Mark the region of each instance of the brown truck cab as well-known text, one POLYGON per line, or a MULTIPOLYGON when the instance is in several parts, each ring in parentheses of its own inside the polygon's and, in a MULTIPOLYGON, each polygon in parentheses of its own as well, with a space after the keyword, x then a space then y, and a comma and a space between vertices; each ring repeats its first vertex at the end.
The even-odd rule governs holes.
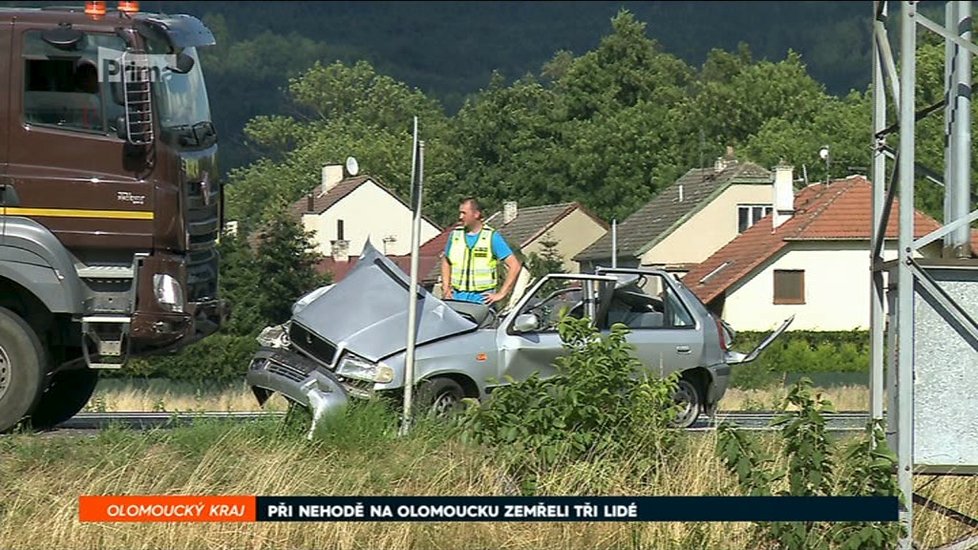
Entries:
POLYGON ((197 49, 214 43, 213 34, 192 16, 139 13, 137 2, 119 2, 117 10, 107 10, 104 1, 74 8, 0 9, 0 107, 0 432, 27 418, 36 426, 50 426, 73 416, 86 404, 96 385, 98 369, 123 367, 127 356, 174 351, 216 331, 226 316, 226 307, 218 297, 218 255, 216 246, 222 226, 223 193, 216 166, 217 141, 197 49))

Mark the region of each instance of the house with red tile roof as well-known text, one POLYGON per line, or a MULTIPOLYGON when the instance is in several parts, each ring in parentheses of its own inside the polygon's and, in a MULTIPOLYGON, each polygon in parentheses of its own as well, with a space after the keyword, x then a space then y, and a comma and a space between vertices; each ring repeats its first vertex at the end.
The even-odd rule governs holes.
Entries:
MULTIPOLYGON (((409 254, 413 216, 410 206, 376 177, 367 175, 352 175, 345 172, 343 165, 323 165, 321 180, 306 196, 291 205, 290 213, 308 231, 313 233, 313 241, 317 251, 337 262, 344 262, 361 254, 364 245, 369 238, 375 248, 388 255, 396 256, 409 254)), ((420 241, 423 243, 441 233, 441 228, 428 218, 422 218, 420 241)))
MULTIPOLYGON (((687 273, 682 280, 710 309, 739 330, 768 330, 795 314, 791 330, 818 330, 827 331, 865 329, 869 328, 870 292, 870 257, 872 214, 872 184, 863 176, 853 176, 825 184, 810 184, 783 202, 776 200, 775 211, 742 233, 687 273)), ((885 260, 896 258, 900 203, 895 200, 886 230, 883 254, 885 260)), ((914 212, 915 239, 940 228, 939 222, 919 211, 914 212)), ((775 195, 792 195, 790 167, 779 167, 775 179, 775 195)), ((941 244, 935 241, 919 251, 922 257, 939 257, 941 244)))
MULTIPOLYGON (((656 266, 681 274, 702 261, 771 211, 773 173, 753 162, 736 160, 731 148, 725 157, 718 158, 712 167, 691 169, 673 183, 659 191, 652 200, 617 225, 617 265, 621 267, 656 266)), ((612 236, 608 231, 574 257, 583 272, 592 272, 596 266, 611 266, 612 236)))

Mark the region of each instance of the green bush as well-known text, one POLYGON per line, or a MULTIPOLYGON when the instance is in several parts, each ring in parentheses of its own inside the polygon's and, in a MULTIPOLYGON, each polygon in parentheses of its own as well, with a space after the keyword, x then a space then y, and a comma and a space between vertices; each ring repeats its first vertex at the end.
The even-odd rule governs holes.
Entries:
POLYGON ((536 374, 525 380, 497 389, 485 405, 472 404, 461 420, 462 440, 483 445, 495 452, 524 482, 536 472, 564 463, 598 455, 633 456, 641 452, 653 463, 660 463, 674 448, 677 431, 669 427, 677 412, 672 399, 676 389, 676 373, 665 380, 647 374, 637 378, 633 375, 643 370, 642 364, 632 355, 630 345, 626 342, 627 328, 617 323, 605 339, 591 326, 588 319, 577 319, 567 316, 561 320, 558 329, 568 354, 556 360, 557 375, 543 380, 536 374))
MULTIPOLYGON (((869 360, 869 334, 865 331, 831 332, 794 331, 783 334, 763 352, 753 363, 733 367, 731 386, 747 389, 763 388, 783 381, 785 373, 801 373, 868 372, 869 360)), ((745 352, 753 349, 767 334, 756 332, 744 332, 737 335, 733 348, 745 352)))
MULTIPOLYGON (((724 422, 718 428, 717 451, 728 470, 734 475, 741 490, 752 496, 788 495, 793 496, 896 496, 900 494, 896 477, 896 456, 888 449, 881 421, 872 421, 867 427, 867 434, 843 448, 828 437, 825 414, 835 412, 832 403, 813 392, 810 379, 802 379, 792 387, 781 406, 781 414, 771 422, 771 426, 780 427, 781 447, 785 466, 777 466, 774 458, 761 450, 755 438, 724 422)), ((770 522, 755 525, 755 548, 832 549, 893 548, 902 531, 902 525, 894 522, 886 523, 770 522)))
POLYGON ((226 382, 243 380, 252 357, 259 347, 254 337, 214 334, 185 348, 176 354, 137 358, 130 361, 125 368, 118 371, 108 371, 112 375, 132 377, 163 378, 192 381, 209 382, 226 382))

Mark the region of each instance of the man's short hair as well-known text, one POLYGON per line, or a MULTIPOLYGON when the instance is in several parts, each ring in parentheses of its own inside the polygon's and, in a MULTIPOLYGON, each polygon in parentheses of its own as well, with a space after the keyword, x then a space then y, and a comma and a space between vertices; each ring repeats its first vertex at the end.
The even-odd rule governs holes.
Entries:
POLYGON ((477 198, 471 197, 467 197, 460 202, 460 204, 467 204, 475 211, 481 214, 483 210, 481 205, 477 198))

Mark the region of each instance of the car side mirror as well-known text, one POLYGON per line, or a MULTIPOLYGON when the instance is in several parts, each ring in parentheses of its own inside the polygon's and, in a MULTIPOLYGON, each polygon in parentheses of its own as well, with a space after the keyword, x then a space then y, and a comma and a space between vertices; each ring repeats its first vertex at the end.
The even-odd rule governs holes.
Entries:
POLYGON ((531 313, 525 313, 518 316, 514 321, 513 328, 516 332, 531 332, 537 330, 539 326, 539 320, 535 314, 531 313))

